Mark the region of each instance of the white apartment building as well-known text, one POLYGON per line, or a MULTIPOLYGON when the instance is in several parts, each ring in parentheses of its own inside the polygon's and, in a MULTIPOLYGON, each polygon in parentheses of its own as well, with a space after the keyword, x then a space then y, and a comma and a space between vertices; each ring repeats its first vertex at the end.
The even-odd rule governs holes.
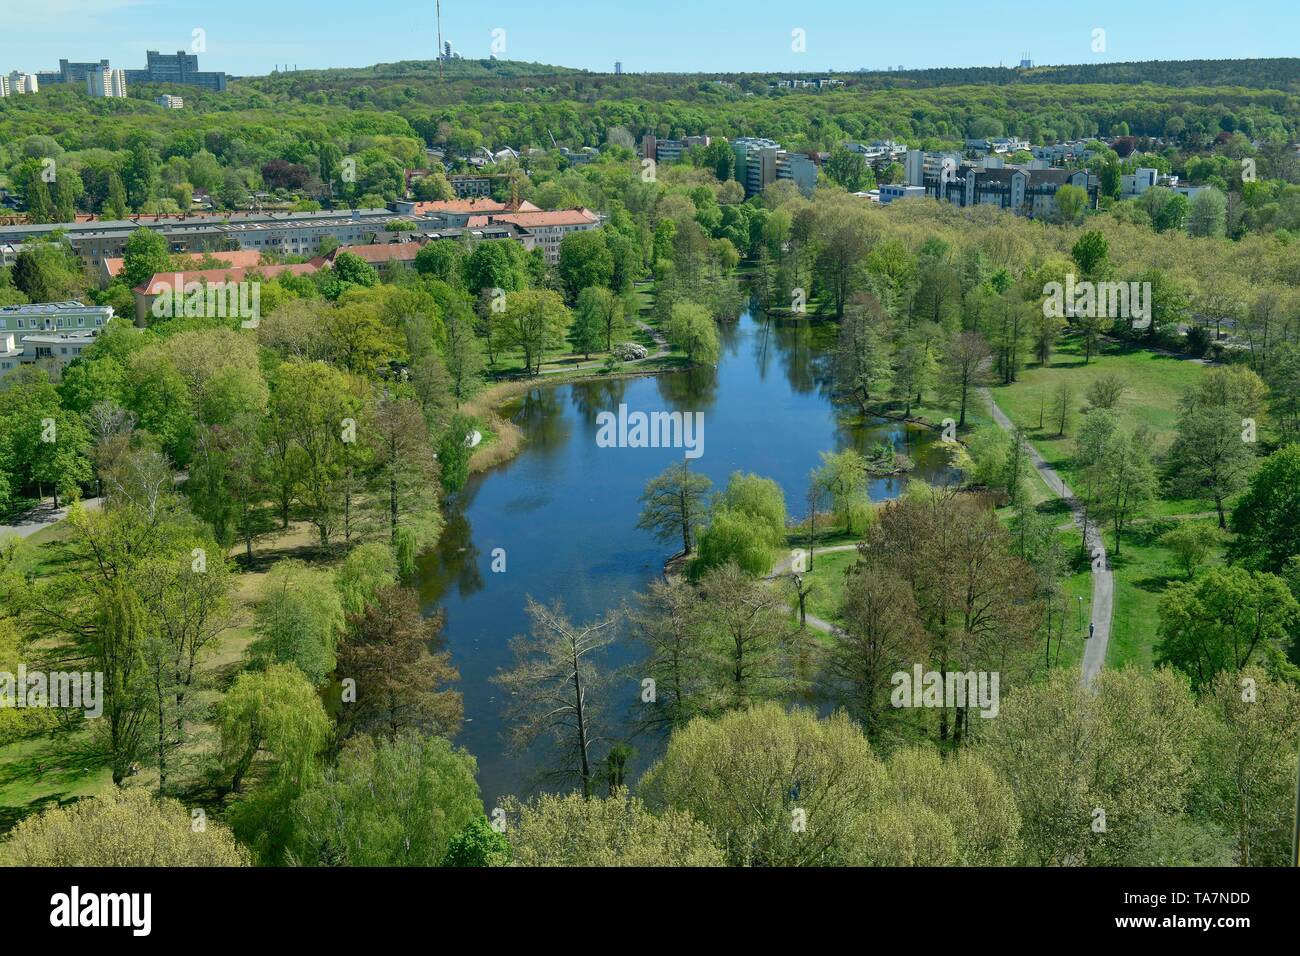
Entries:
POLYGON ((100 329, 112 319, 114 313, 111 306, 89 306, 77 301, 58 302, 5 306, 0 308, 0 333, 8 331, 25 332, 100 329))
POLYGON ((22 365, 35 364, 46 368, 57 381, 63 368, 77 358, 91 345, 107 323, 113 319, 113 309, 108 306, 86 306, 79 302, 61 302, 6 307, 0 308, 0 379, 22 365))
POLYGON ((155 103, 167 109, 184 109, 184 104, 183 97, 169 94, 163 94, 155 100, 155 103))
POLYGON ((1141 195, 1158 183, 1159 177, 1158 170, 1152 168, 1138 167, 1133 174, 1121 174, 1121 198, 1133 198, 1141 195))
POLYGON ((98 66, 87 72, 87 89, 90 96, 94 98, 126 98, 126 79, 124 70, 98 66))
POLYGON ((15 95, 31 93, 39 92, 39 82, 36 74, 17 71, 11 71, 5 81, 0 95, 15 95))

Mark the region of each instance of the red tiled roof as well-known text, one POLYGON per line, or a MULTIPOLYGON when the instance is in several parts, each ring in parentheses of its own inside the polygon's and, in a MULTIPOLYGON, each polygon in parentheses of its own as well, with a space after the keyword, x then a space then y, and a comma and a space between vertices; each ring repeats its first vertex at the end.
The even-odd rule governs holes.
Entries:
POLYGON ((591 224, 598 221, 596 214, 585 208, 567 210, 505 213, 491 215, 493 222, 509 222, 524 228, 591 224))
MULTIPOLYGON (((243 268, 257 266, 260 262, 261 252, 254 250, 237 250, 186 254, 185 258, 201 260, 207 256, 232 268, 243 268)), ((103 261, 104 266, 110 278, 116 278, 122 271, 124 267, 124 258, 106 257, 103 261)))
POLYGON ((462 199, 418 202, 414 204, 413 212, 418 215, 425 215, 443 213, 503 212, 510 209, 510 205, 485 197, 477 197, 469 199, 462 199))
POLYGON ((339 247, 319 261, 333 263, 338 254, 345 252, 354 254, 371 264, 395 261, 413 261, 423 244, 418 242, 397 242, 377 244, 339 247))
POLYGON ((316 272, 321 267, 313 262, 301 264, 283 264, 223 269, 195 270, 184 272, 169 272, 156 274, 146 283, 136 287, 133 291, 145 295, 156 295, 195 282, 200 283, 239 282, 249 275, 253 275, 270 278, 286 272, 295 275, 304 275, 316 272))

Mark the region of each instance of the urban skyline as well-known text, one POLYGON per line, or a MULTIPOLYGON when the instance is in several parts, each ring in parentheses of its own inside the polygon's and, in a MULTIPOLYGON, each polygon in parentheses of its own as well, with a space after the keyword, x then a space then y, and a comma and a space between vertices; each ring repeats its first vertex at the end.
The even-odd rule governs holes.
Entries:
MULTIPOLYGON (((676 0, 660 4, 652 15, 582 2, 583 30, 579 36, 541 9, 510 0, 489 12, 472 5, 443 4, 442 35, 466 59, 497 58, 541 62, 611 73, 619 60, 625 72, 849 71, 871 69, 1017 65, 1025 53, 1038 65, 1180 59, 1223 59, 1288 56, 1300 13, 1260 0, 1237 3, 1233 17, 1216 17, 1214 31, 1203 29, 1213 7, 1203 0, 1180 4, 1180 16, 1106 0, 1050 20, 1025 16, 1022 4, 993 0, 956 35, 935 34, 901 11, 896 19, 837 0, 814 11, 795 11, 769 0, 756 0, 740 18, 729 8, 702 11, 676 0), (804 52, 795 52, 792 30, 804 30, 804 52), (689 8, 692 26, 682 30, 680 16, 689 8)), ((368 66, 378 62, 434 58, 438 45, 434 12, 407 0, 375 0, 364 19, 347 16, 353 9, 341 0, 323 0, 310 20, 290 11, 239 0, 197 12, 174 0, 53 0, 39 9, 22 7, 6 13, 14 29, 0 37, 0 63, 21 70, 45 70, 60 57, 135 62, 149 49, 191 50, 198 29, 210 67, 238 75, 264 75, 285 64, 303 69, 368 66), (266 40, 248 41, 247 21, 254 15, 266 40)), ((930 15, 958 14, 963 7, 952 0, 936 0, 930 15)))

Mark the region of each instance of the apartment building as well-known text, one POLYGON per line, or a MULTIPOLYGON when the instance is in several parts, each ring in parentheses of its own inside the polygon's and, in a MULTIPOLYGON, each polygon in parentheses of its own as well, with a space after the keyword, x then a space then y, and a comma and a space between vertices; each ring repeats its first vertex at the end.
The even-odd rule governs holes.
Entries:
POLYGON ((516 211, 531 212, 541 211, 539 207, 527 201, 521 202, 518 207, 486 197, 473 197, 464 199, 416 202, 400 199, 392 205, 398 215, 438 219, 441 226, 464 227, 472 216, 516 211))
POLYGON ((106 66, 97 67, 88 73, 86 81, 87 92, 93 98, 126 98, 126 73, 120 69, 113 69, 106 66))
POLYGON ((4 306, 0 308, 0 331, 27 332, 71 330, 92 330, 102 328, 113 316, 113 309, 109 306, 88 306, 76 301, 57 302, 4 306))
POLYGON ((36 74, 16 71, 10 71, 7 77, 0 77, 0 96, 11 96, 39 92, 39 81, 36 74))
POLYGON ((1122 174, 1120 178, 1120 192, 1121 198, 1134 198, 1141 195, 1159 183, 1159 171, 1153 168, 1138 167, 1132 174, 1122 174))
POLYGON ((884 184, 879 187, 878 194, 880 204, 886 204, 900 199, 913 198, 923 198, 926 194, 925 188, 921 186, 902 184, 884 184))
POLYGON ((995 205, 1017 214, 1037 218, 1054 216, 1057 211, 1056 192, 1065 185, 1077 186, 1087 191, 1091 201, 1096 202, 1097 186, 1084 170, 1050 168, 1040 161, 1033 166, 1005 165, 1000 157, 990 157, 982 165, 964 161, 953 153, 924 153, 919 150, 910 150, 906 162, 907 185, 923 187, 925 195, 961 206, 995 205))
POLYGON ((787 180, 795 183, 804 195, 811 195, 816 186, 818 166, 807 154, 788 152, 773 140, 753 137, 741 137, 731 142, 736 158, 736 178, 744 186, 747 197, 761 193, 767 186, 778 180, 787 180))
POLYGON ((673 163, 681 161, 682 156, 690 149, 696 146, 707 146, 712 142, 709 136, 688 136, 679 140, 673 139, 660 139, 651 134, 644 134, 642 141, 642 158, 653 158, 656 163, 673 163))
POLYGON ((274 252, 281 255, 313 256, 319 251, 320 241, 328 236, 345 245, 370 244, 396 216, 386 207, 345 211, 228 213, 214 215, 138 217, 126 220, 92 220, 73 223, 29 225, 0 225, 0 243, 19 243, 62 230, 78 255, 94 272, 100 272, 106 259, 122 257, 128 237, 140 227, 159 232, 167 239, 169 252, 192 254, 236 249, 274 252))
POLYGON ((494 184, 505 177, 486 175, 454 175, 447 177, 448 181, 458 198, 490 197, 494 184))
POLYGON ((69 302, 0 307, 0 379, 22 365, 35 364, 46 368, 55 380, 59 378, 63 368, 90 346, 103 328, 113 317, 113 308, 106 306, 86 306, 79 302, 69 302))
POLYGON ((599 215, 585 208, 554 211, 518 211, 471 218, 467 225, 472 229, 482 229, 492 225, 510 224, 517 227, 525 234, 524 245, 526 249, 541 248, 549 265, 558 263, 560 245, 564 237, 574 232, 598 228, 601 223, 599 215))
POLYGON ((183 97, 169 94, 164 94, 155 99, 155 103, 167 109, 173 109, 178 110, 184 108, 184 102, 183 97))
POLYGON ((146 68, 142 70, 127 70, 127 80, 132 83, 175 84, 194 86, 223 93, 227 88, 227 74, 220 71, 199 71, 197 54, 180 51, 174 54, 165 54, 151 50, 146 53, 146 68))

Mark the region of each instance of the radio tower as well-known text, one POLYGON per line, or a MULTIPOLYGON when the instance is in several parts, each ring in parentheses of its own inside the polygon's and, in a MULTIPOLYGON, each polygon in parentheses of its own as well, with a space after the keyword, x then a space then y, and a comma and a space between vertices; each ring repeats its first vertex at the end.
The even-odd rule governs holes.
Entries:
POLYGON ((437 36, 438 43, 437 52, 437 57, 439 64, 440 81, 444 77, 443 50, 441 28, 440 5, 440 0, 436 0, 437 36))

